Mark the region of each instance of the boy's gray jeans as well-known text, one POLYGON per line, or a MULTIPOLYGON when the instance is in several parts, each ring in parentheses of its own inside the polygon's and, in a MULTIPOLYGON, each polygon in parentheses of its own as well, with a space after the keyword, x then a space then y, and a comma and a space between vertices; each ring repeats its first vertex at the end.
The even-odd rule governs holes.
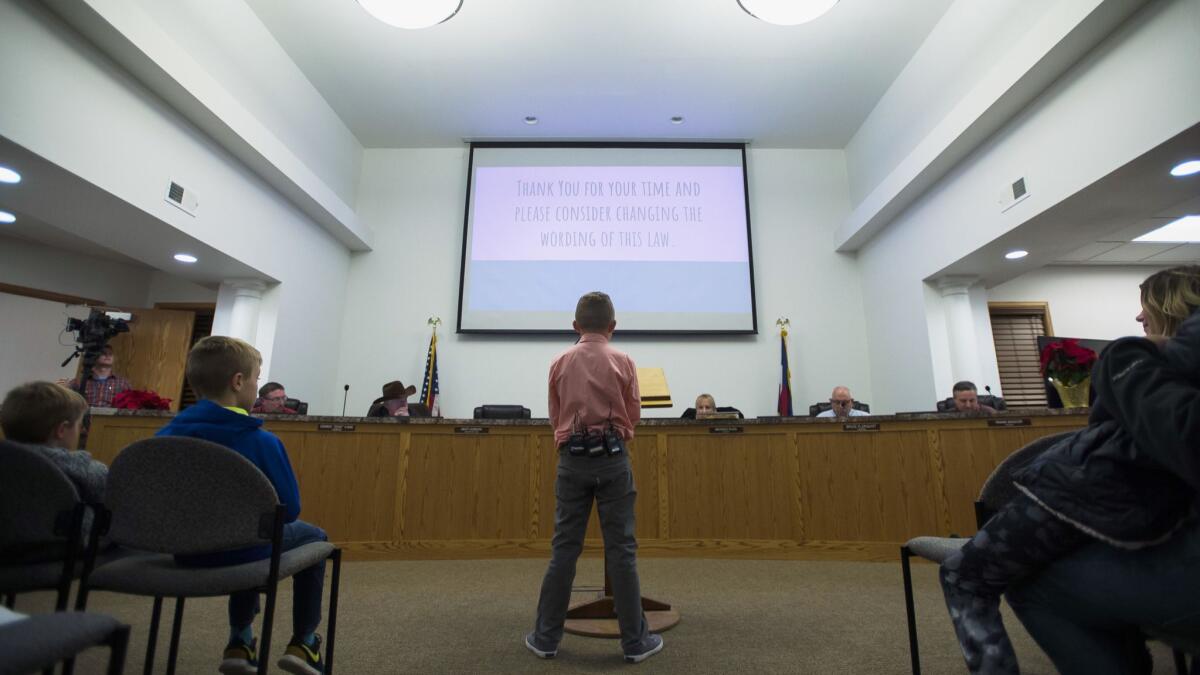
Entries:
POLYGON ((552 544, 552 557, 542 584, 533 641, 539 649, 555 650, 561 639, 578 557, 581 553, 593 498, 596 502, 604 541, 606 565, 611 582, 623 649, 627 653, 636 653, 649 634, 641 603, 640 586, 636 564, 635 511, 636 490, 627 453, 595 458, 573 456, 561 449, 555 489, 556 495, 555 530, 552 544))

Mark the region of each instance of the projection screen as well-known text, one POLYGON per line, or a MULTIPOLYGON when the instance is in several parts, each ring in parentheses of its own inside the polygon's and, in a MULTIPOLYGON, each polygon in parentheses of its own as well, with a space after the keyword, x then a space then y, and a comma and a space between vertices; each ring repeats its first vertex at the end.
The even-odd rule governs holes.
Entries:
POLYGON ((751 334, 757 332, 744 144, 474 143, 470 152, 457 330, 462 333, 569 333, 577 299, 585 292, 597 290, 610 294, 617 310, 618 332, 652 334, 751 334))

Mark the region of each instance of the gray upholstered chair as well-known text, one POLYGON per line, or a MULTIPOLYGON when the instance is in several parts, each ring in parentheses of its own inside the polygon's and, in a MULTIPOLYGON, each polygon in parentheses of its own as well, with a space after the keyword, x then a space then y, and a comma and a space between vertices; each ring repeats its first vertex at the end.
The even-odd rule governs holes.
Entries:
POLYGON ((72 482, 49 458, 32 448, 8 441, 0 441, 0 522, 6 523, 0 530, 0 592, 6 596, 6 605, 12 608, 18 593, 51 589, 57 590, 56 610, 63 612, 67 607, 71 583, 79 573, 82 559, 82 529, 86 508, 72 482))
MULTIPOLYGON (((980 527, 999 509, 1016 496, 1017 491, 1010 477, 1018 469, 1026 465, 1057 442, 1075 432, 1065 432, 1039 438, 1012 453, 996 467, 985 482, 975 505, 977 526, 980 527)), ((939 564, 964 545, 969 539, 926 536, 921 536, 910 540, 900 548, 908 627, 912 672, 917 675, 921 672, 917 639, 910 564, 910 559, 913 555, 939 564)))
POLYGON ((106 528, 109 539, 120 546, 148 552, 126 557, 93 570, 87 565, 82 576, 78 607, 83 608, 91 589, 154 597, 146 659, 152 665, 164 597, 176 597, 167 672, 175 672, 185 598, 225 596, 237 591, 256 590, 266 595, 259 655, 259 673, 267 673, 278 581, 331 557, 333 561, 325 661, 326 674, 333 670, 341 550, 326 542, 311 543, 283 553, 281 547, 285 510, 268 478, 246 458, 227 448, 207 441, 180 437, 158 437, 135 442, 123 450, 112 463, 106 488, 105 509, 96 529, 106 528), (271 544, 271 558, 249 563, 219 567, 185 567, 175 563, 174 555, 232 550, 271 544))
POLYGON ((57 612, 52 614, 36 615, 0 625, 0 651, 4 662, 0 669, 3 673, 28 673, 40 670, 51 671, 58 662, 71 659, 86 649, 95 646, 107 646, 111 649, 107 671, 108 675, 118 675, 123 673, 130 628, 107 615, 81 612, 57 612))
POLYGON ((1168 629, 1150 626, 1142 628, 1148 638, 1160 641, 1172 648, 1177 675, 1188 675, 1189 671, 1193 675, 1200 675, 1200 637, 1178 633, 1173 633, 1168 629), (1188 670, 1187 657, 1190 653, 1191 657, 1191 671, 1188 670))

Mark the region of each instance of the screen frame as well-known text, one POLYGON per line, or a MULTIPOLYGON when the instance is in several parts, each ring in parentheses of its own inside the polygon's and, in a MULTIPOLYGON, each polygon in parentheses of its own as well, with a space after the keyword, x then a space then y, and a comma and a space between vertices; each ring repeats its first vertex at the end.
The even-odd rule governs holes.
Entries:
POLYGON ((465 288, 465 275, 473 183, 474 152, 476 148, 573 148, 686 149, 726 149, 740 151, 743 173, 743 187, 750 294, 752 327, 745 330, 667 330, 621 329, 619 320, 615 334, 650 336, 673 335, 726 336, 758 335, 758 328, 752 236, 752 228, 746 152, 746 143, 722 142, 549 141, 543 142, 525 141, 481 141, 469 143, 469 147, 460 266, 459 292, 456 325, 456 334, 477 335, 572 335, 576 332, 570 328, 558 329, 463 329, 462 323, 465 288))

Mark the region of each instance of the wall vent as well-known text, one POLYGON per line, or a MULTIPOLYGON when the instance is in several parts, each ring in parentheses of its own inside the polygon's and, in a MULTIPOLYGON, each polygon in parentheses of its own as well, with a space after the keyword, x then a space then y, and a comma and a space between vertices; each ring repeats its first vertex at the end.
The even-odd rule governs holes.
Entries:
POLYGON ((168 191, 165 200, 190 215, 195 216, 198 205, 198 200, 193 192, 187 190, 181 185, 173 181, 169 183, 168 191))
POLYGON ((1025 177, 1020 177, 1011 183, 1003 196, 999 201, 1002 213, 1006 212, 1014 206, 1024 200, 1029 196, 1025 177))

